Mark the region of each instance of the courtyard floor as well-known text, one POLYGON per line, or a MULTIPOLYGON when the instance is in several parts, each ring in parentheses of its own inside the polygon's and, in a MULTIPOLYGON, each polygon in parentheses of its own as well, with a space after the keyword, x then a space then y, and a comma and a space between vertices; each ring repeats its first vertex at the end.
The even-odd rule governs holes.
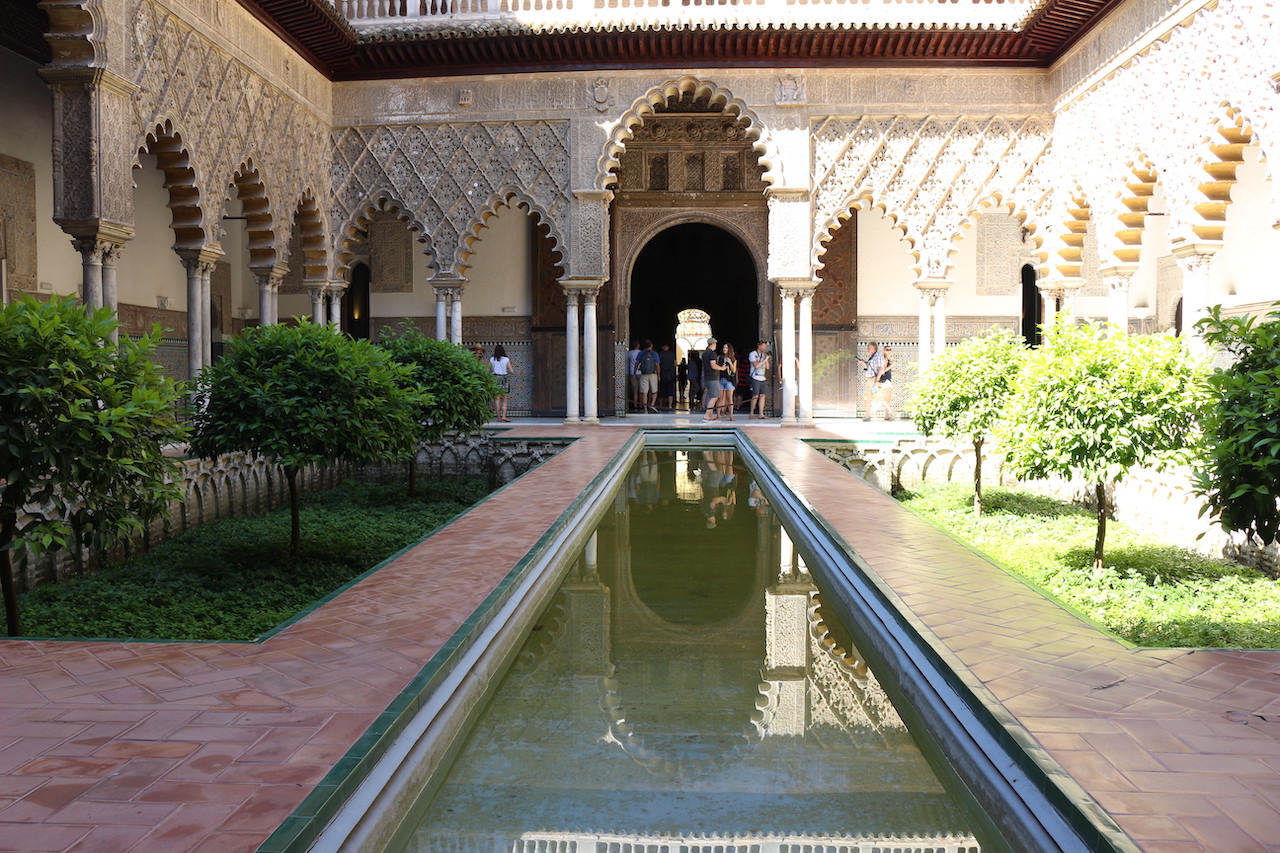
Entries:
MULTIPOLYGON (((642 425, 701 425, 701 416, 644 414, 591 427, 523 420, 510 425, 511 436, 579 438, 569 447, 375 574, 261 643, 169 643, 0 640, 0 851, 44 851, 249 853, 267 840, 630 437, 642 425)), ((967 678, 985 687, 1145 851, 1280 852, 1280 652, 1133 650, 1096 630, 823 457, 803 440, 909 433, 910 425, 820 421, 817 429, 797 430, 740 418, 736 421, 802 495, 871 565, 942 653, 967 678)))

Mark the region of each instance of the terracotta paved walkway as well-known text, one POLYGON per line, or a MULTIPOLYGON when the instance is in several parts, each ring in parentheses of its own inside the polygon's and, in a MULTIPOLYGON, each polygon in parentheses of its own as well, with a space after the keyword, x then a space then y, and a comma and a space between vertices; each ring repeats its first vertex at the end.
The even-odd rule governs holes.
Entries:
MULTIPOLYGON (((515 425, 518 436, 581 435, 572 446, 389 566, 261 644, 96 643, 0 641, 0 851, 141 851, 232 853, 257 849, 631 435, 634 423, 596 428, 515 425)), ((1105 637, 837 467, 800 441, 824 433, 753 427, 749 434, 820 513, 865 557, 970 678, 990 690, 1146 851, 1280 852, 1280 653, 1133 651, 1105 637)))

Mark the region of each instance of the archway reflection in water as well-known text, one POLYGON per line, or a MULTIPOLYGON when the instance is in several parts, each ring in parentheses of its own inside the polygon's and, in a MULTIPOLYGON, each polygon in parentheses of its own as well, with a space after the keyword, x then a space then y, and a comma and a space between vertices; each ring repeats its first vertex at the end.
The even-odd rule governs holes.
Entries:
POLYGON ((402 849, 413 853, 543 851, 804 851, 891 849, 905 853, 979 853, 960 803, 944 790, 881 688, 847 638, 823 611, 820 592, 756 484, 732 451, 644 451, 488 705, 477 719, 464 747, 402 849))

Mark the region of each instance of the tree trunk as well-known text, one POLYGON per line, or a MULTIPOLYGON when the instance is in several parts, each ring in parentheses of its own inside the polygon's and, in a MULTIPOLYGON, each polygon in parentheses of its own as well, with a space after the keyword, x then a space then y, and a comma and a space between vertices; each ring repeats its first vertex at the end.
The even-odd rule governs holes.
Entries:
POLYGON ((416 459, 417 455, 415 451, 413 456, 409 458, 407 463, 408 471, 408 497, 416 497, 416 459))
POLYGON ((1093 571, 1096 575, 1101 573, 1103 567, 1106 526, 1108 511, 1106 484, 1098 481, 1095 485, 1095 495, 1097 515, 1097 529, 1095 541, 1093 571))
POLYGON ((8 636, 13 637, 22 636, 20 616, 12 565, 12 544, 16 525, 14 520, 7 518, 0 526, 0 588, 2 588, 8 636))
POLYGON ((285 468, 290 500, 291 524, 291 531, 290 550, 291 556, 296 557, 300 556, 300 519, 299 500, 297 482, 297 469, 292 467, 285 468))
POLYGON ((982 513, 982 449, 984 442, 983 438, 979 437, 974 439, 975 458, 974 471, 974 487, 975 491, 974 508, 975 516, 981 517, 982 513))

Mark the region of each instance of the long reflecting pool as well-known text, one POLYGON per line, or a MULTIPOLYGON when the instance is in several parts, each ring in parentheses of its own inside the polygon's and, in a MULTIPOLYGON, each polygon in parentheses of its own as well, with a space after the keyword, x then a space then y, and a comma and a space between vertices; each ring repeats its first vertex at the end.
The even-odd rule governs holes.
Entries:
POLYGON ((645 450, 480 716, 446 776, 414 810, 410 829, 402 828, 394 850, 568 853, 746 853, 827 853, 880 850, 976 853, 981 848, 960 801, 944 789, 879 684, 822 603, 822 594, 745 466, 728 450, 645 450))

